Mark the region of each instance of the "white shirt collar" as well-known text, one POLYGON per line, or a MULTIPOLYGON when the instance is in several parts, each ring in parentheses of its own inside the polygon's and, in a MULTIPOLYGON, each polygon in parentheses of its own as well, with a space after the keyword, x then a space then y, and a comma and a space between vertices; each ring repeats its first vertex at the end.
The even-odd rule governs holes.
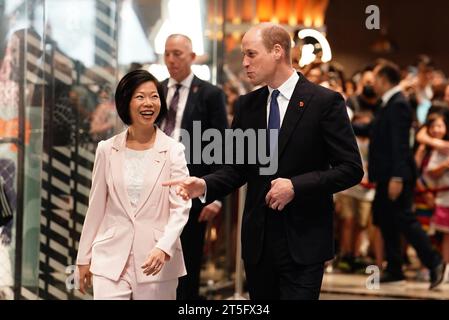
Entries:
MULTIPOLYGON (((193 80, 194 76, 193 72, 191 72, 184 80, 179 83, 183 86, 181 87, 185 87, 189 89, 193 80)), ((168 81, 168 88, 170 88, 176 85, 178 82, 174 79, 170 77, 168 81)))
POLYGON ((392 97, 397 93, 402 91, 402 88, 398 85, 389 90, 383 94, 382 99, 382 106, 385 106, 392 97))
MULTIPOLYGON (((293 95, 294 90, 299 79, 299 77, 296 71, 294 71, 290 77, 280 86, 277 88, 282 96, 288 100, 290 100, 292 95, 293 95)), ((270 96, 271 96, 271 92, 275 89, 268 86, 270 96)))

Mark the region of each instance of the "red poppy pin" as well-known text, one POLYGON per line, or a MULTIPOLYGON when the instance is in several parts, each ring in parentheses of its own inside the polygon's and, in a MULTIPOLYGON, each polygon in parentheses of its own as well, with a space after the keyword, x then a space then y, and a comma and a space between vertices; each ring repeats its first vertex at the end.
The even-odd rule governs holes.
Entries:
POLYGON ((304 107, 304 102, 302 101, 300 101, 298 105, 299 109, 300 108, 304 107))

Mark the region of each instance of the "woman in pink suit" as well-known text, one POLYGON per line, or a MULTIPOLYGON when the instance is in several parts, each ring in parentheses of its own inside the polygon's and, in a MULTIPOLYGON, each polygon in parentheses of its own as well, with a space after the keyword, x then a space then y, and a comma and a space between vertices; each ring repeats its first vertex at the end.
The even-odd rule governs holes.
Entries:
POLYGON ((186 274, 180 238, 181 232, 187 221, 191 202, 185 201, 176 195, 174 188, 162 187, 162 181, 189 176, 183 145, 167 136, 154 124, 167 114, 167 108, 162 89, 155 77, 143 70, 136 70, 125 75, 118 84, 115 97, 117 111, 123 122, 129 126, 127 130, 105 141, 99 143, 96 153, 89 204, 80 240, 77 261, 77 275, 79 279, 79 290, 84 294, 87 286, 93 286, 94 299, 175 299, 178 278, 186 274))

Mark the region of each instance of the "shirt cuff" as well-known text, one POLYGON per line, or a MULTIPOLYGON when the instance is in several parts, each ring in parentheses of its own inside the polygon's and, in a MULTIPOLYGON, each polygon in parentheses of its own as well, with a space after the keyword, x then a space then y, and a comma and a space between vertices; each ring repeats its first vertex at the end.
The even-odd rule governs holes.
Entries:
POLYGON ((216 200, 213 202, 212 203, 216 205, 220 208, 222 207, 222 202, 220 200, 216 200))
POLYGON ((391 177, 391 181, 403 182, 403 178, 401 177, 391 177))
POLYGON ((206 203, 207 187, 207 183, 205 186, 205 191, 203 195, 198 197, 198 198, 203 204, 206 203))

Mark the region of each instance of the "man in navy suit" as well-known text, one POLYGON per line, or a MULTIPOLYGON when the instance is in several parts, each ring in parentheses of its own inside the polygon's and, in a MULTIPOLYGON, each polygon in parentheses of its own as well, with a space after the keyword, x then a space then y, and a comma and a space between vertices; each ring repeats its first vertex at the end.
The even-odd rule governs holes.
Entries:
POLYGON ((382 105, 370 127, 369 172, 369 179, 376 184, 376 194, 373 204, 373 213, 374 223, 379 226, 384 240, 385 254, 387 262, 387 267, 380 280, 381 283, 389 283, 405 280, 402 270, 402 257, 400 235, 403 234, 407 240, 415 249, 421 261, 430 271, 431 284, 429 289, 434 289, 443 283, 445 265, 438 253, 433 250, 429 239, 412 211, 413 193, 415 182, 415 165, 410 143, 410 132, 412 120, 412 109, 402 93, 399 85, 400 79, 400 71, 396 65, 388 62, 379 65, 374 69, 375 77, 374 88, 378 96, 382 98, 382 105))
POLYGON ((321 286, 325 261, 334 258, 333 211, 333 194, 357 184, 361 181, 363 174, 359 152, 346 110, 345 102, 340 94, 309 82, 301 73, 296 73, 291 64, 291 38, 285 29, 276 24, 264 23, 251 28, 242 38, 243 66, 251 83, 264 86, 238 99, 232 129, 255 130, 279 130, 278 141, 270 136, 267 142, 271 154, 275 156, 277 151, 278 170, 270 175, 261 175, 261 163, 250 163, 226 165, 213 173, 199 178, 191 177, 181 181, 169 181, 164 185, 177 185, 178 194, 186 198, 203 197, 207 203, 227 194, 247 183, 247 193, 242 224, 242 255, 245 267, 250 299, 318 299, 321 286))
MULTIPOLYGON (((194 140, 194 121, 201 126, 200 135, 207 129, 217 129, 223 134, 227 126, 227 118, 224 92, 220 88, 200 79, 193 74, 191 67, 196 56, 192 49, 191 39, 181 34, 172 34, 167 39, 165 45, 164 60, 170 75, 170 77, 161 83, 165 91, 168 108, 167 116, 161 125, 161 129, 168 135, 178 140, 181 138, 181 130, 185 130, 194 140)), ((192 202, 192 207, 189 214, 189 219, 181 235, 181 239, 187 272, 186 276, 180 278, 177 293, 177 300, 199 300, 200 273, 202 262, 205 233, 207 222, 212 220, 221 210, 222 202, 217 200, 205 206, 197 199, 192 202)), ((206 165, 202 161, 198 162, 194 161, 195 156, 193 147, 194 143, 190 141, 186 151, 189 173, 194 176, 202 176, 210 173, 217 169, 218 165, 206 165)))

